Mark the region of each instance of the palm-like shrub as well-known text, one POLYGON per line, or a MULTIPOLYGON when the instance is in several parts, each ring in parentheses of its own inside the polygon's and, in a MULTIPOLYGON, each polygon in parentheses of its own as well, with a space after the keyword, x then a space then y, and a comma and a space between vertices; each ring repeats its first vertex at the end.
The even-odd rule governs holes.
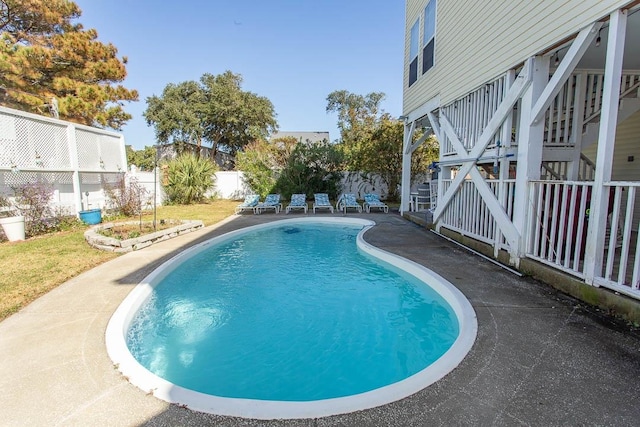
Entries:
POLYGON ((167 198, 167 202, 171 204, 188 204, 200 202, 204 199, 207 191, 213 187, 214 183, 214 175, 217 169, 216 165, 208 159, 197 157, 190 153, 185 153, 170 161, 167 166, 167 173, 166 180, 163 180, 163 187, 167 198))

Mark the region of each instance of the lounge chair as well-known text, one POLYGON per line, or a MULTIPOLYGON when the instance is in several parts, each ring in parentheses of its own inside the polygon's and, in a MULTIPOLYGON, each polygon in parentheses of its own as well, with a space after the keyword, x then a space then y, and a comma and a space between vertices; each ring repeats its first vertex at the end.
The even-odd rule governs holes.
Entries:
POLYGON ((364 201, 363 205, 366 212, 370 214, 371 208, 378 208, 388 214, 388 207, 385 203, 381 202, 378 195, 374 193, 366 193, 364 196, 364 201))
POLYGON ((255 208, 258 204, 259 200, 259 195, 251 194, 253 195, 249 195, 245 196, 245 198, 244 202, 236 206, 235 211, 236 215, 243 211, 248 210, 250 210, 256 213, 255 208))
POLYGON ((351 193, 345 193, 341 195, 336 204, 336 209, 346 214, 348 208, 352 208, 357 209, 358 213, 362 213, 362 206, 357 203, 355 194, 351 193))
POLYGON ((315 214, 316 213, 316 209, 329 209, 332 214, 334 211, 333 207, 331 204, 327 193, 316 193, 315 195, 314 193, 313 213, 315 214))
POLYGON ((255 212, 260 215, 264 211, 269 209, 273 209, 276 214, 279 213, 282 208, 282 204, 280 202, 280 194, 268 194, 263 203, 258 203, 255 207, 255 212))
POLYGON ((291 210, 298 209, 303 209, 305 214, 307 213, 308 205, 307 207, 306 199, 306 195, 304 194, 292 194, 290 203, 286 208, 286 214, 288 214, 291 210))

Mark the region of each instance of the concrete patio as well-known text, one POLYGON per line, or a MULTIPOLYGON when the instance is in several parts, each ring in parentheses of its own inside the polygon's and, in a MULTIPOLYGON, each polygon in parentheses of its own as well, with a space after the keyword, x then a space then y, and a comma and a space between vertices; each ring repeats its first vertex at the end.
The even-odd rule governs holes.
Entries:
POLYGON ((0 324, 0 421, 6 426, 254 426, 509 425, 639 425, 640 407, 635 401, 640 394, 640 334, 542 283, 519 277, 447 241, 393 213, 358 214, 378 224, 365 234, 365 240, 374 245, 422 264, 449 280, 465 294, 476 311, 478 322, 478 335, 472 350, 458 367, 439 382, 405 399, 380 407, 360 412, 318 419, 263 421, 232 418, 199 413, 161 401, 129 384, 114 367, 106 352, 104 333, 111 314, 136 284, 161 263, 186 247, 237 228, 301 215, 239 215, 219 224, 124 255, 68 281, 0 324))

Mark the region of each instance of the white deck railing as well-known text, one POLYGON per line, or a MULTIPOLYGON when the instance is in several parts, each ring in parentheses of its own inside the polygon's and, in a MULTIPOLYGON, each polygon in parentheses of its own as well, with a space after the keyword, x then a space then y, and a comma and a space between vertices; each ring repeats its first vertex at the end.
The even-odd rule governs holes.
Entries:
POLYGON ((530 183, 528 202, 528 210, 531 214, 526 239, 526 255, 531 258, 582 278, 584 278, 584 255, 588 222, 588 215, 592 190, 592 183, 588 182, 550 181, 535 181, 530 183))
MULTIPOLYGON (((526 256, 584 279, 584 261, 592 188, 592 182, 546 181, 530 182, 529 199, 531 216, 528 231, 526 256)), ((602 274, 594 280, 596 285, 610 288, 635 297, 640 297, 640 255, 638 233, 638 223, 640 218, 638 182, 616 182, 605 185, 610 189, 609 194, 608 216, 605 245, 601 248, 603 261, 602 274)))
MULTIPOLYGON (((462 183, 462 184, 450 203, 442 214, 439 225, 475 239, 493 245, 496 241, 502 247, 505 243, 498 225, 491 214, 475 185, 470 179, 462 183)), ((513 193, 515 186, 515 180, 506 180, 502 182, 497 180, 488 180, 487 183, 491 188, 511 219, 513 211, 513 193)), ((451 180, 443 180, 443 192, 447 190, 451 184, 451 180)))
POLYGON ((606 185, 614 199, 609 201, 609 229, 612 230, 608 234, 603 251, 604 266, 602 276, 595 278, 595 284, 612 289, 625 294, 640 297, 640 240, 638 230, 638 224, 640 220, 640 182, 613 182, 606 185))

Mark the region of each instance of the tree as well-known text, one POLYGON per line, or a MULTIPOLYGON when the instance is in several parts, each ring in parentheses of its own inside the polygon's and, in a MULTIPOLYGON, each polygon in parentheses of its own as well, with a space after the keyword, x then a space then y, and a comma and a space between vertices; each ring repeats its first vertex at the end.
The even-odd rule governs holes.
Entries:
POLYGON ((139 98, 136 90, 129 90, 118 84, 125 79, 127 58, 118 59, 115 46, 97 41, 98 34, 95 29, 85 30, 81 24, 71 22, 81 17, 81 11, 75 3, 65 0, 0 0, 0 86, 2 90, 0 101, 3 105, 37 113, 43 113, 48 110, 61 118, 83 124, 105 126, 119 130, 132 116, 123 110, 123 101, 135 101, 139 98))
MULTIPOLYGON (((327 98, 327 112, 338 112, 338 124, 341 134, 341 142, 340 146, 345 156, 345 163, 347 170, 354 174, 359 174, 361 178, 368 179, 377 176, 387 185, 389 199, 394 200, 398 198, 397 188, 401 181, 402 167, 402 153, 404 126, 402 122, 393 118, 388 114, 383 112, 380 105, 385 95, 380 92, 373 92, 364 96, 351 93, 345 90, 331 92, 327 98)), ((430 138, 412 154, 412 176, 424 173, 431 162, 438 159, 438 147, 435 139, 430 138)), ((415 141, 421 136, 420 132, 416 132, 414 136, 415 141)))
POLYGON ((147 110, 143 113, 148 125, 154 125, 157 140, 163 143, 172 143, 178 155, 183 153, 190 142, 200 147, 204 136, 204 125, 207 119, 205 114, 207 101, 206 95, 203 88, 197 82, 188 81, 177 84, 168 84, 164 89, 161 97, 153 96, 147 98, 147 110))
MULTIPOLYGON (((369 142, 361 145, 358 153, 358 171, 366 175, 375 174, 387 185, 388 191, 387 197, 392 200, 397 200, 399 195, 396 190, 401 182, 402 168, 402 153, 404 133, 404 123, 391 117, 385 113, 378 122, 369 142)), ((432 162, 438 160, 439 150, 437 142, 433 136, 425 141, 413 154, 411 160, 411 176, 417 176, 425 173, 432 162)), ((421 132, 416 132, 414 136, 414 142, 421 136, 421 132)))
POLYGON ((177 84, 170 84, 166 86, 161 97, 153 96, 146 99, 148 107, 144 114, 147 123, 154 126, 157 139, 163 143, 172 143, 180 153, 183 149, 186 143, 193 143, 199 146, 204 143, 211 146, 214 156, 219 148, 233 155, 253 141, 264 139, 277 128, 273 104, 268 99, 246 91, 241 90, 242 76, 228 71, 219 75, 204 74, 199 82, 189 81, 177 84))
POLYGON ((328 95, 326 111, 338 113, 338 126, 340 130, 341 137, 340 141, 346 157, 346 167, 350 170, 356 170, 360 169, 359 160, 362 145, 371 140, 372 133, 376 127, 382 111, 380 107, 381 102, 384 100, 385 94, 381 92, 373 92, 364 96, 351 93, 345 90, 335 91, 328 95))
POLYGON ((155 146, 146 146, 141 150, 135 150, 129 145, 125 146, 127 157, 127 161, 129 165, 136 165, 140 171, 152 171, 155 167, 157 150, 155 146))

